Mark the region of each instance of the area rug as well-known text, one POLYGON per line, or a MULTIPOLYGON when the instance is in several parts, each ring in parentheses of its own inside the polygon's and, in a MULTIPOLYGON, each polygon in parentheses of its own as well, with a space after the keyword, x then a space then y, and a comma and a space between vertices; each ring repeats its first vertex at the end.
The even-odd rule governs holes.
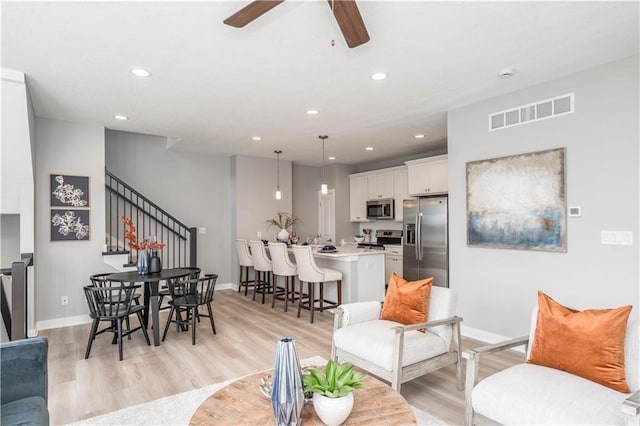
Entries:
MULTIPOLYGON (((224 382, 213 384, 197 389, 166 397, 149 402, 129 407, 91 418, 76 423, 72 425, 188 425, 191 418, 201 403, 218 390, 238 379, 232 379, 224 382)), ((426 412, 411 406, 416 416, 418 425, 445 425, 446 423, 426 412)), ((317 365, 327 363, 322 357, 314 357, 302 360, 301 365, 317 365)))

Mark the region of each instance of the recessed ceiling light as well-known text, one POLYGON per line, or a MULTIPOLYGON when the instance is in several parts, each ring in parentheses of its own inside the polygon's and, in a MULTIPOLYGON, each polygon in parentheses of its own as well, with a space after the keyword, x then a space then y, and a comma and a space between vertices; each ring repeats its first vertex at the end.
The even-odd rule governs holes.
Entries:
POLYGON ((373 151, 374 149, 374 147, 366 147, 365 150, 368 151, 373 151))
POLYGON ((417 139, 421 139, 425 137, 425 135, 423 134, 416 134, 415 137, 417 139))
POLYGON ((310 115, 316 115, 320 112, 317 110, 313 109, 309 109, 308 111, 307 109, 307 114, 310 115))
POLYGON ((508 79, 512 77, 514 73, 514 70, 511 68, 504 68, 498 71, 498 77, 502 79, 508 79))
POLYGON ((138 68, 134 68, 130 70, 130 73, 138 77, 147 77, 151 76, 151 73, 148 71, 144 69, 138 68))
POLYGON ((334 160, 337 158, 335 156, 331 156, 327 158, 330 160, 334 160))
POLYGON ((112 116, 116 119, 119 120, 128 120, 129 118, 128 116, 116 114, 116 115, 112 116))
POLYGON ((254 141, 261 141, 262 138, 259 136, 253 136, 252 139, 254 141))
POLYGON ((370 78, 374 80, 383 80, 387 78, 387 74, 382 72, 376 72, 371 75, 370 78))

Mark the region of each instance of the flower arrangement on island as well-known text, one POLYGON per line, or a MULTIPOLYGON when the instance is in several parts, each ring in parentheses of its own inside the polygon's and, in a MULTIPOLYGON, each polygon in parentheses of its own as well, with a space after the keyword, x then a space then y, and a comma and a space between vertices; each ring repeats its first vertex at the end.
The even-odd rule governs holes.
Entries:
POLYGON ((131 219, 125 216, 121 216, 121 220, 125 227, 125 231, 124 236, 128 243, 129 248, 135 250, 158 250, 164 248, 166 244, 155 241, 150 241, 147 237, 139 241, 136 234, 136 228, 131 219))
POLYGON ((301 222, 298 218, 287 212, 281 211, 277 211, 277 218, 269 219, 265 222, 269 225, 269 227, 273 226, 277 226, 281 229, 287 229, 296 224, 301 223, 301 222))

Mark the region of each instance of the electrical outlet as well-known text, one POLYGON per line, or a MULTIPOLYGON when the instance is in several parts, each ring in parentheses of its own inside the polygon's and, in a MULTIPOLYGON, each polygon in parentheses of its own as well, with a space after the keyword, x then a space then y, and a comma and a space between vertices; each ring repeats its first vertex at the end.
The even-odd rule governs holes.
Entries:
POLYGON ((64 305, 68 305, 69 299, 68 301, 68 296, 62 296, 61 299, 61 304, 64 305))

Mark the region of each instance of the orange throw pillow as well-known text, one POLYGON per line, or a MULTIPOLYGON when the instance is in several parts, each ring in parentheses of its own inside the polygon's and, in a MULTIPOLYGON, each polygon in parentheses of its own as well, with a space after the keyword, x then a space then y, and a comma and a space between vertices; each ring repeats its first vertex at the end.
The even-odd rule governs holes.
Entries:
POLYGON ((561 370, 577 375, 623 393, 630 393, 625 377, 624 346, 627 322, 632 306, 628 305, 613 309, 590 310, 578 311, 561 305, 539 290, 538 295, 539 309, 536 328, 530 356, 528 362, 561 370))
POLYGON ((432 277, 416 281, 409 282, 398 276, 394 273, 392 273, 387 290, 380 319, 393 321, 408 325, 424 322, 427 320, 430 294, 434 278, 432 277))

